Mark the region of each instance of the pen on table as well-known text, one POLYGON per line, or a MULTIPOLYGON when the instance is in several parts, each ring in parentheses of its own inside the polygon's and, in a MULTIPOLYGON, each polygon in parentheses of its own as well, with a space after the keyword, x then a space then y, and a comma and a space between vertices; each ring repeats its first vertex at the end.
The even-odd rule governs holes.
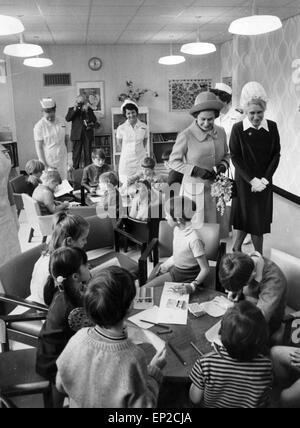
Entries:
POLYGON ((200 356, 203 356, 203 354, 193 342, 191 341, 190 343, 191 345, 196 351, 200 356))
POLYGON ((179 353, 177 349, 170 343, 168 341, 168 344, 170 348, 177 357, 181 363, 185 366, 187 365, 186 361, 183 358, 179 353))
POLYGON ((145 320, 141 319, 140 321, 148 324, 153 324, 151 325, 156 326, 169 330, 169 327, 165 325, 157 323, 152 322, 145 320))

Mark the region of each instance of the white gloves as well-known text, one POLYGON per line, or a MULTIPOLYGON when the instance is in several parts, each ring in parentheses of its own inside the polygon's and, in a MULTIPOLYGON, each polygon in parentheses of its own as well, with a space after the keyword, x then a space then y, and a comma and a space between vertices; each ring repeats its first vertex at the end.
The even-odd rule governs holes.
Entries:
POLYGON ((252 185, 251 190, 253 192, 260 192, 266 189, 266 184, 263 184, 267 182, 267 184, 268 184, 267 180, 263 178, 263 179, 259 179, 256 177, 250 181, 251 187, 252 185), (264 183, 263 181, 264 180, 264 183))

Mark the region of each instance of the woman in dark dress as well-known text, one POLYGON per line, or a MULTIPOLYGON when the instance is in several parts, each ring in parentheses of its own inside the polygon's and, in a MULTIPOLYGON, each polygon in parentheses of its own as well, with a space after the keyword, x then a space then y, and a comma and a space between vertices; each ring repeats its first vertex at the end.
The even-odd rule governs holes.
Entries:
POLYGON ((263 235, 270 232, 270 225, 272 222, 273 206, 272 177, 278 165, 280 156, 280 140, 276 123, 272 121, 264 119, 264 113, 266 109, 266 101, 258 97, 254 97, 246 102, 245 109, 246 116, 244 120, 234 125, 232 131, 230 141, 230 148, 232 160, 235 170, 235 178, 237 186, 237 197, 232 200, 231 222, 233 226, 237 231, 236 239, 233 249, 235 251, 241 251, 242 244, 248 232, 250 234, 255 250, 262 253, 263 245, 263 235))

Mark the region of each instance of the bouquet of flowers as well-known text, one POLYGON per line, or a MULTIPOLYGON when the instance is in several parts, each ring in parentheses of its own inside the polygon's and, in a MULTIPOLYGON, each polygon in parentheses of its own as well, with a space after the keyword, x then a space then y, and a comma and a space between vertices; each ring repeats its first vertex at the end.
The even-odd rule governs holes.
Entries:
POLYGON ((226 203, 227 203, 231 200, 232 196, 233 186, 233 180, 221 173, 221 174, 217 175, 217 176, 214 182, 211 186, 211 196, 215 198, 216 198, 216 203, 217 209, 223 217, 225 211, 226 203))
POLYGON ((130 99, 136 102, 140 101, 141 96, 148 92, 150 92, 154 97, 158 97, 158 93, 149 89, 144 89, 134 88, 133 82, 131 81, 126 81, 127 91, 127 92, 122 93, 118 96, 118 100, 122 102, 127 99, 130 99))

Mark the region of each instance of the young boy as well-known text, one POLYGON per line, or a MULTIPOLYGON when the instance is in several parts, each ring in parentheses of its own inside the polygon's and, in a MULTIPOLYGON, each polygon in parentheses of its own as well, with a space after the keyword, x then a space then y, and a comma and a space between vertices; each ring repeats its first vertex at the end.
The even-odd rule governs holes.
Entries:
POLYGON ((220 262, 219 273, 220 284, 229 292, 228 298, 237 302, 241 297, 254 303, 262 312, 269 326, 270 334, 272 334, 279 329, 284 315, 286 303, 287 282, 280 268, 273 262, 264 257, 258 252, 254 252, 249 255, 239 252, 225 255, 220 262))
POLYGON ((55 213, 59 211, 67 209, 69 206, 69 202, 59 202, 54 200, 54 192, 57 187, 62 181, 59 172, 55 170, 47 170, 42 174, 41 179, 42 184, 39 184, 34 191, 31 197, 38 202, 40 209, 42 215, 50 215, 55 213))
POLYGON ((158 185, 165 182, 164 178, 160 176, 155 173, 155 161, 154 159, 150 157, 145 157, 141 165, 141 171, 135 175, 129 177, 127 181, 127 185, 129 186, 137 182, 145 181, 145 180, 149 182, 151 184, 158 185))
POLYGON ((28 175, 27 180, 26 178, 28 191, 27 192, 31 197, 33 193, 33 192, 38 185, 42 183, 40 178, 45 168, 44 164, 40 161, 35 159, 28 161, 25 166, 25 170, 28 175))
POLYGON ((82 180, 82 184, 91 194, 95 194, 97 189, 100 175, 111 170, 110 166, 105 163, 105 152, 101 149, 97 148, 92 151, 92 164, 84 168, 82 180))
POLYGON ((267 406, 269 402, 269 396, 272 386, 272 365, 270 359, 265 356, 268 349, 268 330, 266 322, 260 310, 250 302, 242 301, 226 312, 222 320, 220 334, 223 347, 218 348, 215 344, 215 352, 206 355, 197 360, 190 375, 192 383, 190 390, 190 398, 193 403, 203 408, 262 408, 267 406))
POLYGON ((70 399, 70 407, 77 408, 151 408, 156 406, 162 375, 161 370, 165 364, 165 349, 156 354, 148 366, 147 365, 145 352, 133 343, 127 336, 125 321, 131 310, 136 293, 134 281, 130 273, 124 269, 114 266, 102 270, 90 283, 85 294, 85 309, 89 317, 95 324, 95 328, 84 328, 77 332, 71 339, 57 361, 58 372, 56 382, 57 389, 67 394, 70 399))
POLYGON ((123 212, 123 208, 122 201, 118 188, 119 183, 117 175, 113 171, 109 171, 104 173, 100 175, 99 180, 99 186, 97 190, 97 194, 101 197, 101 201, 98 202, 97 207, 97 215, 100 217, 109 215, 115 224, 115 220, 120 218, 123 212))

